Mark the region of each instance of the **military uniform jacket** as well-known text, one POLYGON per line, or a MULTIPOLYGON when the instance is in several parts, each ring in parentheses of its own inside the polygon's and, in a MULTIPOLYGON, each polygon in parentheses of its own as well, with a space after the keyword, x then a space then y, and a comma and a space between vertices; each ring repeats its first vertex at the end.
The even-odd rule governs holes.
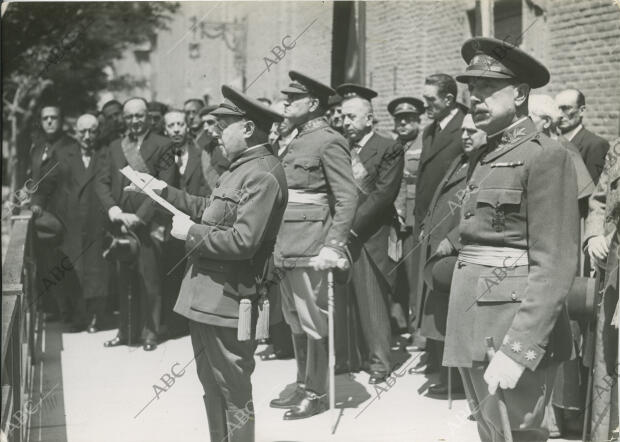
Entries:
POLYGON ((266 263, 272 252, 287 201, 287 191, 285 174, 277 158, 272 155, 263 144, 246 151, 230 165, 229 170, 223 173, 209 198, 194 196, 169 186, 162 195, 175 206, 194 218, 201 217, 201 222, 190 228, 184 247, 189 257, 189 265, 182 282, 179 297, 174 309, 178 313, 197 322, 227 327, 237 327, 239 302, 242 297, 257 298, 256 277, 262 277, 266 263))
POLYGON ((402 145, 398 141, 386 138, 374 133, 359 152, 359 158, 365 171, 362 182, 357 185, 365 190, 358 193, 358 206, 353 220, 352 229, 357 236, 357 240, 368 253, 375 264, 390 284, 395 283, 396 272, 392 272, 393 266, 388 257, 388 239, 389 231, 395 220, 396 213, 394 203, 402 182, 404 163, 402 145))
POLYGON ((522 249, 529 260, 529 265, 515 266, 513 261, 494 267, 462 262, 457 262, 451 291, 444 359, 444 366, 471 366, 472 362, 485 360, 485 337, 490 336, 505 354, 533 371, 543 361, 561 361, 570 358, 571 341, 565 300, 577 270, 577 240, 579 233, 576 175, 569 153, 556 142, 536 132, 533 122, 528 118, 522 118, 499 135, 490 139, 488 148, 477 153, 469 174, 467 192, 461 209, 460 234, 462 244, 522 249))
POLYGON ((404 220, 405 226, 412 228, 415 224, 414 212, 417 178, 421 152, 421 137, 417 137, 416 139, 409 141, 403 145, 404 157, 404 167, 403 176, 399 192, 394 204, 398 215, 404 220))
POLYGON ((285 213, 282 227, 279 232, 274 257, 275 265, 280 267, 307 266, 310 257, 317 255, 322 247, 327 246, 343 252, 347 242, 357 204, 357 190, 353 177, 349 146, 344 137, 330 127, 325 118, 321 117, 309 121, 300 127, 297 135, 290 143, 281 159, 289 189, 311 194, 326 194, 330 203, 326 206, 311 204, 289 203, 285 213))

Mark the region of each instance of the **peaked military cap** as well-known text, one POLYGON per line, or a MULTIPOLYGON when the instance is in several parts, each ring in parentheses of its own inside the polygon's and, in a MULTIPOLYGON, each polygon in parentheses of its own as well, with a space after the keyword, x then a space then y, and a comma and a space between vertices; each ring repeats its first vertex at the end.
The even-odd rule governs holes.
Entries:
POLYGON ((328 106, 330 107, 332 106, 341 104, 343 100, 342 96, 341 96, 338 94, 333 94, 335 95, 330 96, 328 100, 328 106))
POLYGON ((415 113, 421 115, 425 110, 425 106, 423 102, 419 99, 412 97, 398 97, 390 102, 387 107, 389 113, 393 116, 406 113, 415 113))
POLYGON ((200 109, 199 114, 199 116, 203 116, 209 114, 215 110, 220 106, 218 105, 207 105, 200 109))
POLYGON ((471 78, 479 77, 503 79, 516 79, 528 84, 532 88, 542 87, 549 82, 550 74, 546 67, 533 57, 517 47, 505 41, 486 37, 476 37, 468 40, 463 44, 461 52, 463 59, 469 64, 464 73, 456 77, 457 81, 465 83, 471 78))
POLYGON ((358 97, 365 99, 369 101, 377 96, 378 94, 377 92, 369 88, 356 84, 348 83, 344 83, 336 88, 337 93, 341 95, 345 99, 357 96, 358 97))
POLYGON ((155 101, 151 101, 150 103, 149 101, 147 107, 148 111, 152 111, 159 112, 163 114, 167 111, 167 106, 163 103, 155 101))
POLYGON ((217 116, 232 116, 245 117, 255 122, 260 125, 269 127, 274 122, 278 122, 282 121, 284 117, 268 107, 263 103, 236 90, 229 86, 223 85, 221 89, 222 93, 225 99, 211 114, 217 116))
POLYGON ((280 91, 284 94, 310 94, 322 100, 327 101, 329 97, 335 93, 334 89, 327 85, 323 84, 323 83, 297 71, 290 70, 289 75, 291 82, 288 86, 280 91))

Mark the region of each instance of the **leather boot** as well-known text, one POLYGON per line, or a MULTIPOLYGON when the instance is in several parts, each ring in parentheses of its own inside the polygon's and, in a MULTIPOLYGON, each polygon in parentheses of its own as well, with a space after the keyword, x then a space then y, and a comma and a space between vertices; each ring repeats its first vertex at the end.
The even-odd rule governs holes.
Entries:
MULTIPOLYGON (((255 423, 253 410, 246 408, 235 410, 226 410, 226 416, 228 432, 227 434, 228 438, 228 442, 254 442, 255 438, 255 423)), ((221 442, 222 438, 214 441, 217 442, 221 442)), ((223 442, 227 442, 225 438, 223 442)))
POLYGON ((270 401, 270 407, 275 408, 291 408, 298 405, 304 397, 308 349, 308 340, 307 336, 304 332, 303 334, 292 334, 294 350, 297 366, 297 386, 293 392, 284 396, 280 393, 279 397, 270 401))
POLYGON ((227 423, 224 403, 222 399, 218 398, 214 400, 208 400, 205 394, 203 397, 207 416, 210 436, 211 441, 222 442, 226 442, 227 434, 227 423))
POLYGON ((326 411, 328 408, 327 393, 320 396, 310 391, 306 391, 303 399, 299 405, 287 411, 282 418, 285 420, 294 420, 308 418, 326 411))
POLYGON ((306 390, 309 390, 320 396, 327 394, 329 381, 328 370, 328 338, 323 338, 318 340, 310 339, 308 341, 308 358, 307 375, 305 383, 306 385, 306 390))

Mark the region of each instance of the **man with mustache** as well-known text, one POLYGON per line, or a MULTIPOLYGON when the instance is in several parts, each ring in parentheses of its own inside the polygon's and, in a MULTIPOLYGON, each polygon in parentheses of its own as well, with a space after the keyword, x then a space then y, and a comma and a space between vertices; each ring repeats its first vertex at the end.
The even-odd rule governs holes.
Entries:
POLYGON ((467 191, 460 205, 460 249, 451 285, 443 365, 459 368, 470 404, 474 409, 481 441, 504 440, 496 389, 503 389, 513 441, 546 441, 549 435, 543 424, 545 408, 549 402, 558 364, 571 358, 570 324, 565 302, 576 272, 579 228, 576 175, 570 156, 565 148, 539 133, 528 115, 528 97, 531 89, 547 85, 550 76, 549 71, 533 57, 504 41, 478 36, 465 42, 460 53, 468 64, 465 72, 456 79, 468 85, 472 113, 476 127, 488 133, 487 145, 474 157, 468 173, 467 191), (487 338, 492 338, 495 354, 489 362, 487 338))

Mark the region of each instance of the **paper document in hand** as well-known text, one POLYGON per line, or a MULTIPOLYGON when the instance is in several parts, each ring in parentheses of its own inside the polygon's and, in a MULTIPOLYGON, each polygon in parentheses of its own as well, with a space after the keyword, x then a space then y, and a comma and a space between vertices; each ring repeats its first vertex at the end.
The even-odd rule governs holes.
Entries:
POLYGON ((123 168, 119 171, 132 182, 137 188, 175 216, 180 216, 189 217, 188 215, 179 210, 148 187, 148 181, 145 181, 132 167, 128 165, 123 168))

